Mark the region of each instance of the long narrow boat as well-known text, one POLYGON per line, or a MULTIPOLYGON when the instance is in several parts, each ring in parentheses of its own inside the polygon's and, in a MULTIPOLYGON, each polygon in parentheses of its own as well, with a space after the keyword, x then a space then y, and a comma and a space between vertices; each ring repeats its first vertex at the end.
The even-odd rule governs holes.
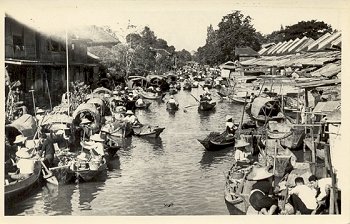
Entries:
POLYGON ((40 186, 40 183, 42 178, 41 163, 40 161, 36 161, 34 165, 34 172, 29 177, 22 180, 11 182, 7 185, 5 185, 5 204, 12 204, 21 200, 22 200, 40 186))
POLYGON ((76 177, 77 178, 85 182, 91 181, 97 179, 103 175, 105 175, 107 172, 107 165, 106 163, 102 163, 96 170, 90 169, 92 168, 86 169, 84 169, 75 171, 76 177))
POLYGON ((200 101, 200 103, 198 109, 198 110, 202 111, 206 111, 213 110, 215 108, 216 104, 216 102, 208 101, 200 101))
POLYGON ((163 132, 165 128, 153 127, 150 128, 152 129, 141 127, 142 128, 136 127, 138 128, 134 128, 134 135, 140 137, 150 137, 152 138, 159 137, 159 135, 163 132))
POLYGON ((217 151, 226 148, 235 144, 235 140, 234 136, 228 136, 230 137, 225 137, 225 139, 221 140, 215 139, 215 137, 211 139, 209 137, 209 139, 207 138, 203 140, 197 139, 205 148, 206 150, 211 151, 217 151))
POLYGON ((140 109, 145 109, 149 108, 149 107, 151 104, 151 102, 144 102, 143 104, 139 104, 135 103, 135 108, 140 109))
POLYGON ((151 100, 158 100, 163 99, 163 98, 166 94, 167 93, 163 93, 160 95, 153 93, 149 93, 144 91, 140 91, 139 93, 143 98, 151 100))

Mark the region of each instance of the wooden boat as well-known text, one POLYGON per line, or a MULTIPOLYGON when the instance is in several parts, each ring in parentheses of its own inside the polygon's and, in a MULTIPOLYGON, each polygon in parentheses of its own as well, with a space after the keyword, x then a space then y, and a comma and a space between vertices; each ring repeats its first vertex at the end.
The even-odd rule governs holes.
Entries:
POLYGON ((152 138, 159 137, 159 136, 163 131, 165 128, 154 127, 148 126, 141 126, 143 127, 138 126, 133 128, 134 132, 134 135, 140 137, 150 137, 152 138))
POLYGON ((224 197, 226 202, 233 208, 236 215, 245 215, 250 205, 249 200, 250 193, 253 185, 257 181, 251 181, 246 179, 246 175, 250 172, 250 169, 237 169, 233 168, 227 172, 225 176, 225 180, 224 197))
POLYGON ((105 163, 103 163, 93 167, 91 162, 77 162, 74 167, 74 169, 72 169, 70 168, 69 172, 70 174, 74 174, 70 180, 68 181, 74 181, 72 180, 78 181, 82 181, 87 182, 97 180, 101 178, 106 176, 107 172, 107 164, 105 163), (84 168, 81 167, 81 164, 83 164, 88 165, 89 163, 89 167, 87 166, 84 168))
POLYGON ((178 110, 179 106, 179 104, 175 103, 171 103, 167 102, 166 107, 167 110, 173 111, 178 110))
POLYGON ((206 150, 211 151, 217 151, 226 148, 235 144, 235 140, 234 136, 225 136, 223 139, 222 135, 226 133, 219 134, 218 132, 211 132, 207 138, 202 140, 198 139, 197 140, 204 146, 206 150))
POLYGON ((198 110, 202 111, 206 111, 213 110, 215 108, 216 104, 216 102, 210 101, 200 101, 200 103, 198 109, 198 110))
POLYGON ((42 166, 40 161, 36 161, 34 165, 34 172, 29 177, 22 180, 15 181, 11 182, 7 185, 5 185, 5 203, 6 207, 8 205, 19 201, 22 200, 40 186, 40 183, 42 179, 42 166))
POLYGON ((249 100, 249 99, 244 98, 246 97, 240 97, 233 95, 235 96, 230 96, 230 99, 234 102, 238 103, 243 104, 250 101, 249 100))
POLYGON ((162 93, 161 95, 154 93, 147 92, 143 91, 140 91, 139 93, 143 98, 151 100, 158 100, 163 99, 163 98, 166 94, 167 93, 162 93))
POLYGON ((139 104, 135 103, 135 107, 138 109, 145 109, 149 108, 149 107, 151 104, 151 102, 143 102, 143 104, 139 104))

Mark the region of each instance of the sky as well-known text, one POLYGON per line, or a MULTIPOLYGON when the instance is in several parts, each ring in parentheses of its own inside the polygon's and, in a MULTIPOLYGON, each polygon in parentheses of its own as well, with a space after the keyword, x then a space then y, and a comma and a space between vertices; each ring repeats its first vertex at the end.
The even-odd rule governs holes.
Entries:
POLYGON ((329 1, 321 0, 316 1, 312 0, 303 1, 299 0, 290 1, 260 0, 230 1, 226 0, 208 1, 179 1, 167 0, 163 1, 131 0, 122 0, 118 1, 106 0, 95 1, 89 0, 58 0, 54 1, 30 0, 26 1, 12 0, 2 0, 0 6, 9 14, 21 22, 45 31, 64 29, 71 26, 88 25, 106 25, 118 32, 121 39, 125 36, 128 21, 140 29, 147 25, 154 31, 157 37, 165 40, 177 50, 185 49, 189 51, 194 51, 205 44, 207 27, 211 24, 216 28, 223 16, 235 10, 239 10, 246 16, 250 16, 255 29, 263 34, 267 34, 280 29, 281 25, 286 26, 295 24, 300 21, 305 21, 314 19, 328 23, 335 29, 342 30, 343 15, 347 12, 349 5, 346 0, 329 1))

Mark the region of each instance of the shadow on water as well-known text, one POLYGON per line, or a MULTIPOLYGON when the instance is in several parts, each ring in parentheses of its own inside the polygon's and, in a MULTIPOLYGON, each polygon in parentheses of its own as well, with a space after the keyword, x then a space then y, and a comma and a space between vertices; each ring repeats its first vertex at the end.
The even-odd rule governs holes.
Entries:
POLYGON ((233 151, 233 147, 232 146, 216 151, 209 151, 203 148, 204 151, 203 152, 202 157, 200 161, 201 167, 204 169, 210 168, 212 164, 216 164, 219 161, 228 156, 226 155, 232 151, 233 151))
POLYGON ((120 168, 120 157, 117 155, 116 155, 108 161, 107 164, 108 171, 117 170, 121 169, 120 168))

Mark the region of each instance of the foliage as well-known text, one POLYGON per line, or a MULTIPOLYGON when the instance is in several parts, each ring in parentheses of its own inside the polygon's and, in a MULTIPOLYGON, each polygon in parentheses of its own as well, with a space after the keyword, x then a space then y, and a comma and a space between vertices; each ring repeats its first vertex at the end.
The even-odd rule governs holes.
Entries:
POLYGON ((286 28, 280 27, 282 28, 278 31, 274 31, 270 34, 266 35, 265 38, 264 42, 267 43, 275 42, 276 43, 284 41, 289 41, 289 40, 298 38, 300 39, 304 37, 305 36, 309 38, 311 38, 315 40, 319 38, 328 32, 330 33, 333 31, 331 26, 327 24, 322 21, 310 20, 312 21, 301 21, 296 24, 289 26, 284 27, 286 28))
POLYGON ((206 44, 202 47, 198 48, 196 57, 198 57, 199 62, 205 64, 213 65, 222 63, 229 60, 235 60, 234 53, 236 47, 246 47, 248 46, 255 50, 260 50, 260 44, 263 38, 261 34, 257 32, 251 23, 251 19, 249 16, 245 16, 239 11, 235 11, 231 13, 224 16, 221 21, 218 25, 219 29, 215 31, 211 24, 207 30, 207 35, 206 44))

